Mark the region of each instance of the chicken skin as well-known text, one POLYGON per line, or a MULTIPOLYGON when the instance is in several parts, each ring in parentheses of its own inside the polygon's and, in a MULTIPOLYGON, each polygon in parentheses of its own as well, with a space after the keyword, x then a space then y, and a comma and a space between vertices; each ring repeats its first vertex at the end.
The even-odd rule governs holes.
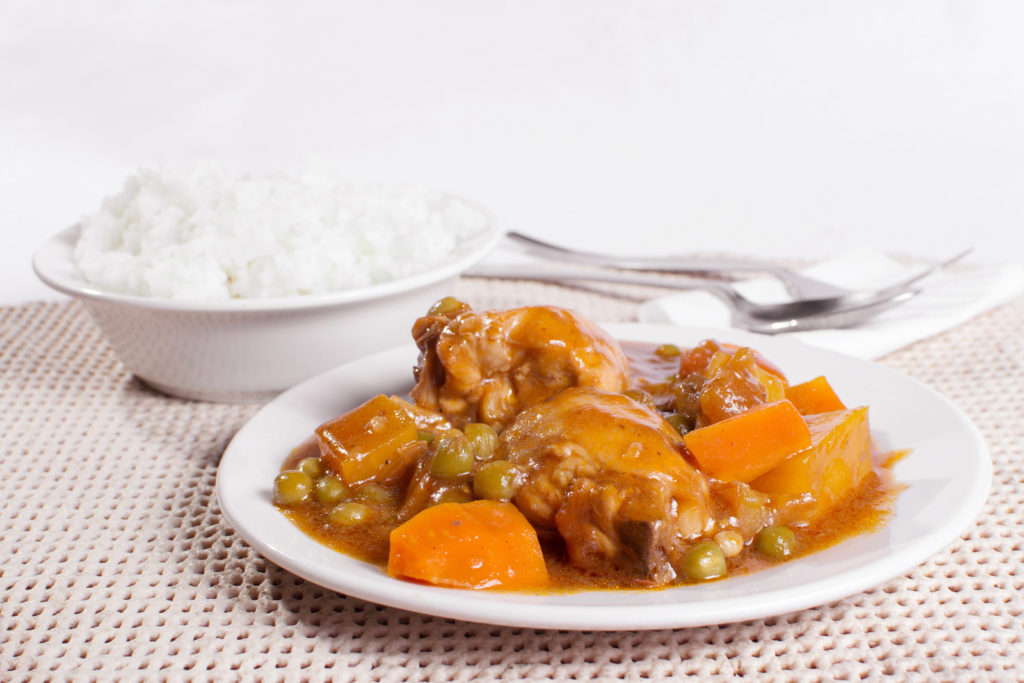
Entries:
POLYGON ((512 501, 537 528, 556 530, 564 541, 572 564, 593 572, 614 571, 639 578, 643 583, 664 584, 676 577, 675 567, 689 540, 699 536, 714 526, 707 482, 680 454, 681 436, 656 411, 626 396, 585 388, 569 388, 522 412, 499 438, 499 456, 512 462, 527 475, 512 501))
POLYGON ((615 392, 626 390, 629 382, 628 361, 615 340, 600 328, 570 311, 556 307, 534 306, 500 311, 478 312, 463 307, 446 314, 423 316, 413 326, 413 336, 421 351, 412 397, 419 406, 438 411, 460 428, 471 422, 484 422, 499 430, 507 426, 520 411, 568 387, 582 386, 615 392))

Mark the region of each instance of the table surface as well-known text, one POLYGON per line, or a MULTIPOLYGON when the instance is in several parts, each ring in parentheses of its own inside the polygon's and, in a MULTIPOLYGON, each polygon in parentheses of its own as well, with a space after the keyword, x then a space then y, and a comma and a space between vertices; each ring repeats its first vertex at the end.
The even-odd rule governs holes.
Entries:
MULTIPOLYGON (((497 627, 440 619, 371 604, 323 589, 283 570, 257 555, 223 520, 214 491, 219 458, 234 433, 259 407, 174 400, 149 390, 127 373, 79 303, 39 303, 0 308, 0 551, 0 678, 11 680, 92 679, 203 679, 437 681, 503 679, 668 679, 691 673, 707 680, 744 676, 775 679, 1023 680, 1024 546, 1019 538, 1024 519, 1024 300, 1019 300, 884 358, 881 363, 918 379, 947 396, 975 422, 989 445, 994 463, 993 489, 980 516, 961 538, 917 568, 874 589, 831 604, 773 618, 699 628, 637 632, 555 632, 497 627)), ((634 320, 636 301, 548 284, 463 279, 456 293, 480 308, 542 302, 571 307, 598 321, 634 320)))

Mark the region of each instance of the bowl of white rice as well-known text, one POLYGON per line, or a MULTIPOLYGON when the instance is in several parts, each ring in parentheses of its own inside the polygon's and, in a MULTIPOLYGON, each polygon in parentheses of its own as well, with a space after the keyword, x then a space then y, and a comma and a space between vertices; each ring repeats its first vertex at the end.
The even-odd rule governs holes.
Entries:
POLYGON ((411 323, 437 300, 451 294, 460 273, 484 257, 502 237, 487 211, 459 197, 423 188, 347 181, 329 173, 239 175, 204 166, 179 171, 143 170, 128 178, 122 191, 106 199, 99 210, 50 239, 36 253, 33 264, 37 274, 47 285, 81 300, 127 368, 143 382, 164 393, 190 399, 233 402, 260 401, 335 365, 410 341, 411 323))

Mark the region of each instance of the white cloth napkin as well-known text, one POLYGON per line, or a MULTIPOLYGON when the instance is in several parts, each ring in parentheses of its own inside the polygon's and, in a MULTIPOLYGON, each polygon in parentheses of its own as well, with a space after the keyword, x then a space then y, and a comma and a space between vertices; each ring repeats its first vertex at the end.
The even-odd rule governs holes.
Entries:
MULTIPOLYGON (((980 266, 955 266, 927 277, 920 284, 922 291, 914 298, 854 328, 817 330, 787 334, 804 342, 864 358, 876 358, 960 324, 985 311, 1007 302, 1024 293, 1024 264, 1016 263, 980 266)), ((920 267, 904 265, 880 253, 869 250, 861 250, 819 263, 800 272, 835 285, 854 288, 879 288, 898 281, 920 271, 920 267)), ((639 309, 640 322, 667 323, 690 326, 731 327, 729 309, 725 303, 706 292, 688 291, 647 301, 639 309)), ((753 300, 763 302, 784 301, 790 298, 781 284, 773 278, 757 278, 736 283, 736 289, 753 300)))

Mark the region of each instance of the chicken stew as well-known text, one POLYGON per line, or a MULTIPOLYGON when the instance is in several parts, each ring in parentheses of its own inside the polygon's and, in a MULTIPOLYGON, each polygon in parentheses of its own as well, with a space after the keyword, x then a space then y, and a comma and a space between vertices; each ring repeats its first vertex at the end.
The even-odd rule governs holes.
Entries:
POLYGON ((568 590, 598 588, 649 588, 713 580, 754 570, 811 552, 882 524, 898 487, 888 474, 893 455, 873 452, 866 407, 846 407, 823 376, 791 385, 781 370, 753 350, 710 340, 688 349, 616 341, 602 329, 568 310, 544 306, 479 312, 456 300, 445 298, 412 326, 420 355, 409 397, 378 395, 323 425, 289 456, 274 484, 275 504, 304 532, 333 548, 381 566, 397 578, 459 588, 515 590, 568 590))

